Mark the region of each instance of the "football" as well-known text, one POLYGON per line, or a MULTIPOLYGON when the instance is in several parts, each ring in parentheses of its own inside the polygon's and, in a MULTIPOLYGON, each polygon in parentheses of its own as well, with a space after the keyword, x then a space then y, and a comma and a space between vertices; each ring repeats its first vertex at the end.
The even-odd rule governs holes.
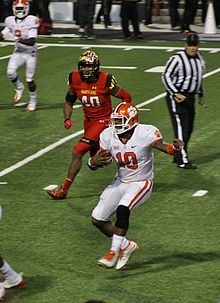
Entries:
POLYGON ((0 283, 0 301, 5 295, 5 288, 3 287, 3 283, 0 283))
POLYGON ((99 150, 98 153, 98 155, 104 157, 108 158, 112 157, 111 153, 107 150, 99 150))
POLYGON ((111 154, 108 150, 99 150, 97 154, 97 160, 100 161, 99 165, 97 166, 101 167, 104 167, 109 165, 113 162, 113 158, 111 154))

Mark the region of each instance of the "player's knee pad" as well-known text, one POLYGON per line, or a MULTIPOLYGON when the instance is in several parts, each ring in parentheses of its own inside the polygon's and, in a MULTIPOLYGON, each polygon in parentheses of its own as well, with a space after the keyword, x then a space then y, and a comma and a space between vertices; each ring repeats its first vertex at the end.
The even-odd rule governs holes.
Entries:
POLYGON ((37 87, 36 86, 36 85, 34 81, 27 81, 28 89, 30 92, 35 92, 37 87))
POLYGON ((17 79, 17 73, 15 69, 13 69, 9 68, 8 70, 7 68, 7 76, 10 81, 15 82, 17 79))
POLYGON ((129 221, 130 211, 128 207, 121 205, 117 208, 116 215, 116 221, 115 226, 119 228, 127 230, 129 226, 129 221))

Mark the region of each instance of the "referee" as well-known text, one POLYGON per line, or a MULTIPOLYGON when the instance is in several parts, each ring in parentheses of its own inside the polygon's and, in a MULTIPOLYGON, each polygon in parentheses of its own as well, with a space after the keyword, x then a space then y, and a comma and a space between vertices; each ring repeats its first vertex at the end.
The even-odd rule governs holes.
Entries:
POLYGON ((171 119, 175 138, 181 139, 186 144, 179 155, 175 157, 174 162, 176 162, 178 167, 184 169, 196 169, 196 165, 189 161, 187 148, 189 140, 193 130, 195 114, 195 95, 198 94, 199 102, 200 105, 205 107, 205 104, 203 88, 203 81, 202 77, 205 70, 205 64, 201 55, 198 51, 199 38, 197 34, 191 33, 186 38, 185 49, 170 57, 166 65, 164 73, 162 75, 162 80, 165 86, 167 93, 166 100, 171 119))

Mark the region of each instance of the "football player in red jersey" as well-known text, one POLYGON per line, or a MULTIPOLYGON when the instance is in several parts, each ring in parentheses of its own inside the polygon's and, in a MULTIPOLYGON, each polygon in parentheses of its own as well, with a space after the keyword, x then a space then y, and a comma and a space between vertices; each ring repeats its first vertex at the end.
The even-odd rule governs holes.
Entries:
POLYGON ((96 53, 92 51, 86 51, 79 57, 78 70, 75 70, 69 74, 68 81, 69 89, 66 95, 64 107, 64 126, 67 130, 74 124, 70 118, 73 110, 73 105, 77 99, 81 101, 84 113, 84 134, 80 141, 75 144, 73 148, 73 157, 69 167, 67 177, 62 185, 55 189, 46 191, 53 199, 65 199, 72 183, 82 166, 82 158, 89 150, 90 156, 93 156, 99 148, 99 135, 110 123, 110 117, 112 112, 111 95, 121 100, 119 101, 131 103, 131 95, 123 88, 118 86, 117 82, 113 76, 106 72, 99 71, 100 62, 96 53))

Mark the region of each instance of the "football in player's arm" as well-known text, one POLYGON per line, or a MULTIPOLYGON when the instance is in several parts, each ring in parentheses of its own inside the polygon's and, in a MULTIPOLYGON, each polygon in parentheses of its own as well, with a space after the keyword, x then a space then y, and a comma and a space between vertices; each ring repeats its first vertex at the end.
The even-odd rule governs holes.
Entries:
POLYGON ((153 185, 154 168, 153 164, 154 160, 152 149, 154 148, 173 156, 179 153, 185 144, 180 139, 176 138, 173 143, 168 144, 163 142, 162 136, 160 132, 156 127, 151 125, 139 124, 138 119, 138 110, 134 105, 126 103, 120 103, 114 110, 112 114, 112 126, 104 130, 100 135, 100 150, 92 157, 88 161, 88 165, 92 170, 109 165, 112 161, 112 157, 116 161, 118 169, 117 175, 111 185, 107 186, 103 193, 101 194, 99 202, 92 212, 92 223, 102 232, 107 236, 112 238, 112 244, 110 249, 98 262, 99 266, 112 267, 116 266, 117 270, 125 266, 130 256, 134 253, 138 246, 134 241, 128 240, 125 236, 128 230, 130 213, 138 206, 144 203, 150 197, 153 185), (115 212, 116 216, 116 221, 114 225, 110 219, 115 212))

